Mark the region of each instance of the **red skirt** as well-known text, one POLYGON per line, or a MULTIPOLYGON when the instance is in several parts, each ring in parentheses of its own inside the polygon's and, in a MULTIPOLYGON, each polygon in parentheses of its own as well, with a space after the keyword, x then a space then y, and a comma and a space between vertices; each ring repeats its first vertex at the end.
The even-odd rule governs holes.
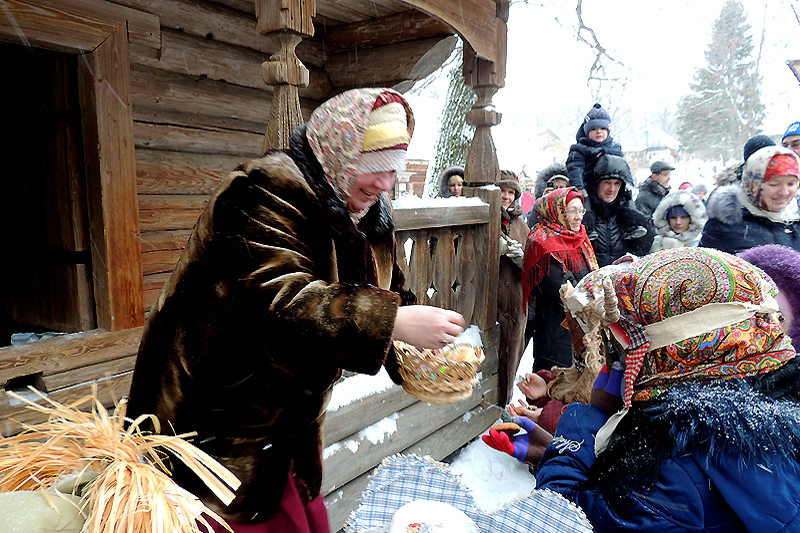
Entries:
MULTIPOLYGON (((227 521, 235 533, 330 533, 327 513, 322 495, 317 497, 306 504, 301 497, 293 477, 293 473, 290 469, 281 501, 275 513, 267 522, 244 524, 227 521)), ((205 517, 214 529, 214 533, 228 533, 228 530, 209 517, 205 517)))

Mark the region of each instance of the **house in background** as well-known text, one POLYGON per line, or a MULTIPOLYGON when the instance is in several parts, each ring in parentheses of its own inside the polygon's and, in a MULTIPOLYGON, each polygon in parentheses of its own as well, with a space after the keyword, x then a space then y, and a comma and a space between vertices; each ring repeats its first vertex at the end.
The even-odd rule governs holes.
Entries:
POLYGON ((679 141, 667 133, 655 128, 647 128, 638 137, 634 139, 632 144, 624 146, 625 157, 630 166, 632 174, 637 185, 650 175, 649 169, 652 163, 659 160, 674 164, 678 161, 679 141))

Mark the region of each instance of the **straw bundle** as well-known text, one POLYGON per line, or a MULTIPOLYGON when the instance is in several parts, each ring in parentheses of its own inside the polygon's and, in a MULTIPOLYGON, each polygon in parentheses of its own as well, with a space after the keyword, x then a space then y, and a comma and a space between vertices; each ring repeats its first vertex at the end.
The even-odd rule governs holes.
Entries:
POLYGON ((477 372, 484 358, 483 352, 480 348, 467 345, 452 344, 440 350, 419 350, 415 347, 400 341, 394 341, 399 364, 399 372, 403 379, 403 387, 406 392, 417 399, 430 403, 449 403, 461 401, 471 396, 473 387, 478 381, 477 372))
POLYGON ((190 467, 226 506, 231 502, 240 483, 236 477, 214 459, 183 439, 195 434, 172 436, 144 434, 139 428, 140 424, 150 418, 159 432, 158 420, 153 416, 143 416, 134 421, 125 418, 126 400, 121 401, 111 416, 93 393, 67 407, 40 395, 48 405, 38 405, 9 391, 9 395, 26 402, 30 408, 48 415, 48 422, 27 427, 19 435, 0 439, 0 492, 54 488, 58 491, 43 492, 48 500, 61 491, 68 492, 70 483, 81 489, 80 512, 87 517, 85 530, 91 533, 199 533, 198 522, 212 532, 203 512, 230 530, 221 518, 173 481, 164 462, 166 450, 190 467), (82 411, 77 408, 87 403, 91 405, 91 411, 82 411), (79 487, 87 478, 92 480, 79 487))

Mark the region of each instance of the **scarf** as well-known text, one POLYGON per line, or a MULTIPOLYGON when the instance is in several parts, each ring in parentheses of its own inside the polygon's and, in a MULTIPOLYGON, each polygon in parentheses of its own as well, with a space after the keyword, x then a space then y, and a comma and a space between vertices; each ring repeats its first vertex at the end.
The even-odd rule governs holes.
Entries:
MULTIPOLYGON (((748 200, 744 203, 750 212, 758 216, 766 216, 759 212, 769 213, 762 197, 763 184, 775 175, 786 174, 797 175, 800 164, 796 154, 788 148, 777 146, 767 146, 756 151, 746 161, 743 168, 741 182, 742 195, 748 200)), ((789 221, 798 214, 796 202, 792 202, 782 210, 769 218, 776 221, 789 221), (790 209, 792 213, 783 213, 790 209)))
MULTIPOLYGON (((344 92, 328 100, 315 109, 307 125, 307 139, 324 172, 326 179, 333 185, 340 200, 346 205, 351 193, 357 173, 357 168, 372 108, 381 94, 390 93, 399 96, 406 111, 409 138, 413 135, 414 123, 412 111, 403 97, 391 89, 375 88, 355 89, 344 92)), ((366 214, 368 208, 358 213, 352 213, 351 217, 355 223, 366 214)))
POLYGON ((660 251, 638 260, 628 268, 612 275, 622 317, 620 324, 630 338, 630 344, 627 349, 624 400, 625 407, 631 407, 631 401, 641 401, 655 398, 675 384, 689 381, 702 383, 754 376, 775 370, 794 357, 795 352, 777 314, 777 289, 773 281, 762 271, 739 258, 716 250, 699 248, 660 251))
POLYGON ((579 232, 572 231, 566 227, 566 205, 571 197, 582 197, 574 187, 562 189, 556 189, 536 201, 535 208, 540 221, 530 232, 527 240, 523 265, 523 293, 526 304, 531 291, 536 287, 549 272, 551 258, 555 259, 571 272, 578 272, 586 268, 596 270, 598 266, 594 251, 582 224, 579 232))

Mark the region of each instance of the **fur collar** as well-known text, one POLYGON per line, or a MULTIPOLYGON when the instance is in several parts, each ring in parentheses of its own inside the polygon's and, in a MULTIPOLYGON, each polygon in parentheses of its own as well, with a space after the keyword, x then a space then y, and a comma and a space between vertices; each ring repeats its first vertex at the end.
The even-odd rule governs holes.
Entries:
POLYGON ((646 188, 658 196, 663 197, 667 195, 670 189, 661 184, 650 176, 645 181, 641 186, 642 188, 646 188))
POLYGON ((717 188, 709 199, 707 207, 708 217, 730 225, 740 224, 743 220, 744 213, 748 212, 754 216, 768 219, 781 224, 800 221, 800 207, 796 199, 780 212, 770 212, 759 208, 752 204, 744 193, 739 183, 717 188))
POLYGON ((797 403, 797 363, 793 361, 776 371, 762 376, 705 383, 689 382, 673 386, 653 400, 635 404, 617 427, 616 435, 606 450, 600 454, 588 474, 587 484, 598 486, 608 495, 622 481, 634 490, 648 493, 658 479, 662 462, 665 458, 691 454, 707 464, 726 456, 741 457, 740 466, 757 464, 767 468, 793 461, 800 447, 800 410, 797 403))

